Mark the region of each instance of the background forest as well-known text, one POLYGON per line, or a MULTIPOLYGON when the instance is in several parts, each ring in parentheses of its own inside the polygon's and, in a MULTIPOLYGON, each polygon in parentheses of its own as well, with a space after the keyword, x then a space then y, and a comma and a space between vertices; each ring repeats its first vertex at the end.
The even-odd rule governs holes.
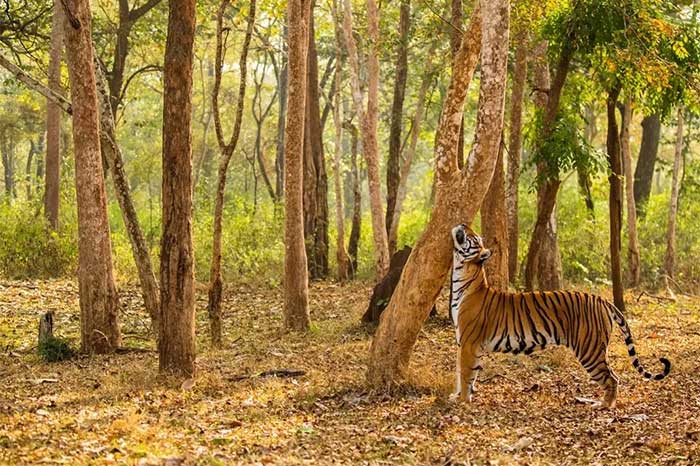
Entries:
POLYGON ((700 427, 697 421, 700 265, 700 13, 699 1, 625 0, 279 0, 0 0, 0 149, 3 172, 0 211, 0 376, 8 386, 0 395, 0 464, 47 462, 157 464, 301 463, 526 464, 655 463, 698 464, 700 427), (454 333, 448 321, 447 275, 454 251, 448 232, 461 222, 471 224, 494 254, 484 267, 490 284, 500 290, 591 290, 615 303, 633 330, 644 358, 667 354, 674 367, 668 381, 643 385, 629 361, 617 332, 608 353, 621 378, 620 402, 613 411, 589 410, 596 388, 563 347, 526 358, 489 355, 477 404, 447 402, 454 376, 454 333))

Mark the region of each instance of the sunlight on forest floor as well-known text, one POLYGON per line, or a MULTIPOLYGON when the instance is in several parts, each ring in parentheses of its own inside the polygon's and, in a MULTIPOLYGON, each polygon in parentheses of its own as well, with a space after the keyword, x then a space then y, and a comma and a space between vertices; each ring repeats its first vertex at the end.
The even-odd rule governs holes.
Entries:
MULTIPOLYGON (((670 377, 662 382, 645 382, 630 365, 619 331, 615 330, 610 358, 621 382, 617 408, 606 412, 578 402, 575 398, 598 398, 602 394, 566 349, 549 350, 532 356, 490 356, 484 359, 482 381, 473 404, 452 404, 446 400, 453 383, 454 333, 445 315, 445 297, 438 304, 441 317, 431 320, 420 335, 412 358, 412 381, 391 395, 370 392, 364 383, 370 331, 358 323, 371 290, 367 284, 313 284, 311 290, 313 329, 307 337, 281 333, 281 290, 273 289, 229 288, 224 301, 226 345, 221 351, 208 348, 205 291, 200 288, 198 306, 199 368, 194 387, 185 390, 178 381, 157 376, 157 353, 149 352, 78 358, 64 363, 44 364, 35 354, 37 318, 50 308, 56 311, 56 334, 78 340, 78 302, 76 282, 64 281, 0 282, 0 464, 62 463, 67 464, 334 464, 642 464, 700 464, 700 299, 683 297, 676 303, 628 294, 630 321, 642 360, 652 372, 658 370, 657 357, 668 356, 674 365, 670 377), (273 369, 300 369, 307 373, 297 378, 235 378, 273 369)), ((147 338, 147 322, 136 287, 125 287, 122 291, 124 345, 154 348, 147 338)))

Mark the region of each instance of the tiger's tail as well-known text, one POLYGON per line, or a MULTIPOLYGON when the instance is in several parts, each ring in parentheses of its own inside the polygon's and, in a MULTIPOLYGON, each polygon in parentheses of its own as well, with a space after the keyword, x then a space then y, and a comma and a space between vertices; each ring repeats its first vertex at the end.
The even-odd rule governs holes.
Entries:
POLYGON ((670 373, 671 365, 670 361, 666 358, 660 358, 659 360, 664 366, 662 372, 654 374, 646 370, 637 357, 633 339, 629 326, 624 316, 618 308, 610 304, 610 309, 613 319, 618 325, 625 339, 625 341, 632 364, 645 379, 662 380, 670 373))

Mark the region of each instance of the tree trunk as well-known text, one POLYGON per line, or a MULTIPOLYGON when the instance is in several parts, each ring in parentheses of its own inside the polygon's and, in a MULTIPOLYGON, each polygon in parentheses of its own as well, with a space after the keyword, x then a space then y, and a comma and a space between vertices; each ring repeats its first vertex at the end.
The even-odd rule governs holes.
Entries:
POLYGON ((278 200, 282 199, 284 192, 284 171, 285 135, 285 127, 287 103, 288 71, 288 62, 287 57, 288 53, 287 46, 288 28, 285 23, 282 32, 283 36, 282 41, 282 61, 279 74, 277 81, 279 100, 279 106, 277 128, 277 140, 275 164, 276 180, 276 197, 278 200))
POLYGON ((14 141, 11 136, 3 133, 2 140, 2 158, 4 177, 5 195, 6 193, 7 202, 10 203, 12 198, 17 196, 14 196, 15 189, 14 184, 14 141))
POLYGON ((224 16, 231 0, 222 0, 217 15, 215 79, 212 95, 212 107, 217 137, 221 154, 218 171, 217 186, 215 197, 212 255, 208 296, 208 313, 210 325, 210 334, 212 345, 221 347, 222 341, 221 303, 223 288, 221 272, 222 240, 224 197, 229 163, 237 145, 240 134, 245 97, 247 73, 247 57, 255 19, 256 1, 250 0, 246 32, 239 62, 239 68, 240 78, 234 124, 229 142, 225 141, 222 128, 219 104, 219 96, 224 56, 223 38, 224 30, 224 16))
POLYGON ((517 276, 519 231, 518 220, 518 193, 521 155, 522 149, 522 119, 525 85, 527 74, 527 67, 528 39, 527 34, 523 30, 516 38, 516 47, 511 98, 510 125, 508 159, 506 181, 506 201, 508 248, 508 274, 510 281, 514 283, 517 276))
POLYGON ((288 108, 285 129, 285 264, 284 287, 285 294, 284 311, 284 322, 287 329, 299 331, 308 331, 310 324, 308 297, 308 275, 307 260, 304 242, 303 191, 303 154, 306 94, 307 88, 307 59, 309 40, 310 13, 312 0, 289 0, 287 12, 288 30, 288 61, 289 73, 288 108))
POLYGON ((625 186, 625 194, 627 206, 628 246, 628 266, 629 282, 631 287, 637 287, 640 282, 640 256, 639 243, 637 233, 637 219, 634 194, 632 160, 630 144, 630 127, 632 119, 632 101, 628 98, 623 107, 623 112, 621 134, 621 150, 623 158, 623 162, 625 186))
POLYGON ((436 48, 437 42, 433 42, 428 53, 428 62, 426 63, 425 72, 417 97, 416 108, 411 127, 411 136, 408 148, 406 149, 400 172, 396 203, 393 213, 392 222, 388 238, 390 250, 394 251, 397 249, 398 231, 403 205, 407 192, 407 183, 411 168, 416 152, 418 140, 425 111, 430 99, 427 95, 429 89, 434 79, 433 74, 434 70, 431 58, 436 48))
POLYGON ((312 0, 309 22, 306 83, 307 87, 306 94, 304 134, 303 186, 304 200, 304 234, 310 279, 321 279, 328 276, 328 204, 327 195, 328 191, 320 115, 318 68, 318 60, 315 41, 315 33, 313 16, 314 4, 312 0))
POLYGON ((379 159, 377 143, 378 105, 378 84, 379 74, 378 51, 379 41, 377 4, 375 0, 367 0, 368 39, 370 44, 367 62, 367 106, 365 110, 363 102, 364 98, 360 83, 360 67, 357 47, 352 32, 352 9, 350 0, 344 0, 344 12, 343 29, 350 65, 350 72, 353 100, 356 112, 360 120, 362 147, 367 167, 376 269, 375 281, 380 281, 388 269, 389 262, 388 241, 383 212, 379 168, 379 159))
MULTIPOLYGON (((392 223, 396 206, 400 177, 401 134, 403 123, 403 109, 408 71, 408 47, 410 24, 410 0, 402 0, 400 6, 399 33, 397 51, 396 66, 394 70, 395 76, 390 122, 389 147, 387 162, 386 184, 387 194, 387 206, 385 223, 388 237, 392 232, 392 223)), ((396 244, 389 241, 389 255, 392 256, 395 251, 396 244)))
POLYGON ((158 342, 160 371, 190 376, 195 373, 195 320, 194 271, 192 232, 192 163, 191 132, 193 47, 196 15, 195 0, 170 0, 167 37, 164 62, 163 129, 162 234, 160 263, 161 305, 160 335, 158 342))
MULTIPOLYGON (((45 183, 44 198, 44 214, 49 224, 54 230, 58 229, 58 222, 60 195, 60 151, 61 107, 47 98, 46 141, 45 183)), ((61 77, 61 66, 64 36, 64 13, 63 8, 59 0, 54 0, 51 37, 49 56, 48 81, 49 88, 56 94, 62 94, 61 77)))
POLYGON ((368 379, 374 386, 388 386, 405 377, 412 349, 420 329, 444 283, 449 269, 453 248, 449 233, 456 223, 471 223, 489 187, 483 180, 490 180, 493 174, 502 133, 507 67, 509 4, 506 0, 481 1, 481 10, 476 8, 456 58, 451 84, 444 102, 436 139, 436 198, 430 221, 409 258, 398 285, 376 331, 370 353, 368 379), (457 143, 466 93, 478 56, 481 43, 481 82, 474 142, 465 169, 461 172, 457 166, 457 143))
POLYGON ((493 254, 490 260, 485 263, 485 267, 489 285, 501 290, 507 290, 509 283, 508 257, 509 251, 509 241, 507 223, 503 152, 503 144, 501 144, 498 151, 498 156, 494 173, 487 192, 481 206, 481 229, 485 246, 491 250, 493 254))
POLYGON ((37 152, 35 144, 33 140, 30 140, 30 149, 27 156, 25 167, 25 180, 26 196, 27 200, 31 200, 32 196, 32 186, 33 182, 32 177, 33 174, 32 165, 35 153, 37 152))
MULTIPOLYGON (((451 54, 453 62, 453 69, 455 59, 460 47, 462 39, 460 30, 455 27, 461 27, 463 23, 463 7, 462 0, 451 0, 450 5, 451 10, 450 43, 451 54)), ((464 162, 464 117, 463 115, 459 131, 457 159, 459 169, 463 168, 464 162)))
MULTIPOLYGON (((535 278, 539 289, 548 290, 562 288, 561 260, 558 247, 555 209, 558 190, 561 182, 557 176, 546 180, 538 187, 537 216, 530 243, 526 260, 525 275, 525 288, 529 290, 533 289, 535 278)), ((543 119, 541 133, 537 137, 538 141, 544 141, 549 137, 557 115, 561 95, 568 73, 573 53, 572 49, 565 47, 560 53, 556 73, 553 81, 550 86, 549 71, 546 56, 546 42, 540 45, 537 50, 534 70, 535 80, 535 104, 543 110, 543 119)), ((540 175, 546 168, 540 163, 537 168, 540 175)))
POLYGON ((122 343, 118 323, 118 298, 113 275, 110 237, 104 180, 100 152, 99 110, 93 61, 93 51, 91 33, 91 17, 89 0, 68 0, 62 4, 72 13, 66 15, 72 21, 65 21, 66 58, 71 86, 71 105, 73 109, 73 132, 78 220, 79 269, 78 274, 81 317, 81 348, 85 353, 110 353, 122 343))
POLYGON ((684 136, 684 118, 683 114, 684 108, 680 107, 678 111, 676 137, 671 191, 668 223, 666 237, 667 246, 664 258, 664 265, 666 288, 670 290, 669 279, 675 277, 675 259, 676 223, 678 208, 678 204, 681 180, 681 165, 683 156, 684 136))
POLYGON ((618 84, 607 92, 607 149, 608 161, 611 172, 609 176, 610 192, 609 199, 611 276, 612 280, 614 304, 620 311, 625 312, 624 293, 624 285, 622 279, 621 254, 622 201, 622 187, 621 180, 623 175, 620 148, 619 132, 615 114, 620 88, 618 84))
POLYGON ((358 269, 358 255, 361 227, 362 214, 361 209, 361 192, 360 173, 357 161, 358 151, 358 132, 356 126, 350 124, 351 138, 351 165, 352 181, 353 203, 353 208, 351 228, 348 245, 348 252, 350 260, 350 267, 349 274, 351 279, 356 277, 358 269))
POLYGON ((277 98, 277 88, 263 110, 262 101, 262 94, 265 77, 267 73, 267 63, 268 55, 265 55, 262 65, 260 80, 256 79, 258 75, 257 71, 260 66, 260 62, 256 63, 256 68, 253 74, 254 88, 254 93, 251 107, 251 113, 256 123, 254 152, 263 181, 272 201, 277 202, 275 190, 269 177, 265 161, 262 137, 264 123, 271 110, 273 105, 277 98))
POLYGON ((349 277, 349 259, 345 244, 345 224, 341 162, 343 150, 342 146, 343 136, 342 87, 342 33, 337 14, 337 0, 332 1, 332 13, 334 22, 336 43, 335 52, 336 66, 334 76, 334 82, 335 90, 334 94, 333 117, 335 131, 333 168, 334 174, 335 204, 335 211, 337 235, 336 247, 337 271, 337 278, 340 283, 347 281, 349 277))
POLYGON ((159 295, 159 289, 151 261, 149 249, 140 226, 137 213, 131 198, 131 193, 124 167, 124 162, 119 147, 116 142, 115 124, 109 96, 107 89, 107 82, 98 62, 95 61, 96 76, 100 109, 100 144, 102 159, 106 161, 111 174, 116 196, 118 201, 131 247, 133 256, 138 272, 145 307, 151 319, 151 323, 154 334, 158 335, 158 326, 160 310, 159 295))
POLYGON ((655 113, 644 117, 642 121, 642 138, 636 167, 634 175, 634 195, 636 208, 638 216, 643 217, 645 213, 646 207, 651 190, 652 181, 656 162, 661 131, 661 121, 659 113, 655 113))

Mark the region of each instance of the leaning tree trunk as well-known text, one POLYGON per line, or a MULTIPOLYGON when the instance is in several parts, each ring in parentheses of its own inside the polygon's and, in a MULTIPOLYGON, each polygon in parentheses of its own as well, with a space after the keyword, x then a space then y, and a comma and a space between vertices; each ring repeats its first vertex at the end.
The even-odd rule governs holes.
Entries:
MULTIPOLYGON (((400 179, 401 136, 403 123, 403 109, 408 71, 408 45, 410 25, 410 0, 402 0, 400 7, 399 26, 398 30, 399 34, 398 40, 393 97, 390 120, 389 148, 386 172, 387 205, 385 222, 388 238, 392 235, 392 223, 396 206, 400 179)), ((396 248, 396 243, 389 240, 389 255, 392 256, 396 248)))
POLYGON ((365 110, 363 102, 364 98, 360 83, 360 66, 357 48, 352 31, 352 9, 350 0, 344 0, 344 8, 343 31, 349 58, 352 95, 356 113, 359 117, 361 130, 362 147, 367 167, 376 269, 376 281, 380 281, 388 269, 389 264, 388 241, 383 212, 381 190, 381 182, 379 172, 379 158, 377 140, 378 108, 378 86, 379 74, 378 49, 379 41, 377 4, 375 0, 367 0, 367 12, 369 47, 367 63, 367 106, 365 110))
POLYGON ((193 48, 195 29, 195 0, 170 0, 167 37, 164 62, 163 128, 162 233, 160 262, 161 304, 160 335, 158 341, 160 371, 192 376, 195 371, 195 317, 194 270, 192 232, 192 164, 191 132, 193 48))
POLYGON ((451 227, 459 223, 471 223, 489 187, 483 180, 490 180, 493 174, 502 133, 507 67, 509 4, 507 0, 480 1, 481 6, 474 11, 469 28, 463 36, 462 44, 456 58, 451 84, 444 102, 436 139, 436 198, 430 221, 417 243, 405 267, 398 285, 380 322, 371 346, 368 379, 374 386, 388 386, 405 377, 412 349, 422 325, 441 289, 448 273, 453 249, 450 234, 451 227), (474 142, 464 171, 458 169, 457 152, 459 134, 466 92, 481 49, 481 82, 474 142))
POLYGON ((658 148, 661 132, 661 121, 659 113, 655 113, 644 117, 642 121, 642 138, 636 167, 634 177, 634 191, 635 203, 638 216, 644 216, 648 199, 650 194, 655 165, 657 158, 658 148))
MULTIPOLYGON (((463 23, 463 5, 462 0, 451 0, 450 3, 451 21, 450 28, 450 46, 453 70, 454 68, 455 58, 461 45, 462 39, 461 29, 457 29, 457 26, 461 27, 463 23)), ((460 124, 458 143, 458 166, 461 170, 464 164, 464 116, 462 116, 462 120, 460 124)))
POLYGON ((90 5, 89 0, 67 0, 62 4, 71 13, 66 15, 71 21, 65 21, 66 60, 68 65, 73 113, 73 134, 78 215, 78 229, 79 265, 78 274, 81 317, 81 348, 86 353, 110 353, 122 343, 118 323, 118 298, 113 275, 110 236, 105 189, 100 151, 99 112, 93 58, 90 5))
POLYGON ((487 192, 481 206, 481 229, 485 246, 491 250, 493 254, 492 258, 484 264, 489 284, 498 289, 504 290, 508 289, 509 279, 509 272, 508 268, 509 262, 509 239, 508 234, 503 155, 503 144, 501 144, 498 151, 498 156, 494 173, 487 192))
POLYGON ((678 208, 678 203, 681 179, 680 174, 683 155, 684 124, 683 106, 678 111, 674 160, 668 222, 666 240, 667 245, 664 260, 665 282, 667 290, 670 290, 669 279, 673 279, 675 272, 675 259, 676 253, 675 249, 676 235, 676 223, 678 208))
POLYGON ((217 186, 215 197, 212 256, 208 297, 208 312, 210 327, 210 334, 212 345, 220 346, 222 342, 222 320, 221 305, 223 286, 221 273, 223 216, 224 198, 228 167, 239 138, 241 127, 246 87, 247 69, 247 55, 252 35, 255 18, 256 4, 255 0, 250 0, 246 32, 242 48, 239 64, 240 79, 234 124, 230 140, 226 142, 223 134, 219 104, 219 93, 221 84, 224 55, 223 24, 225 12, 231 0, 222 0, 217 15, 215 79, 212 95, 212 108, 217 138, 221 154, 218 171, 217 186))
POLYGON ((507 233, 508 239, 508 275, 511 282, 515 282, 517 274, 519 229, 518 222, 518 193, 521 155, 522 147, 522 119, 525 85, 527 74, 528 37, 526 32, 521 31, 516 38, 516 47, 511 98, 510 126, 506 186, 507 233))
POLYGON ((610 254, 614 304, 620 311, 625 312, 624 293, 624 285, 622 279, 621 254, 622 199, 622 190, 621 179, 623 175, 622 170, 619 135, 615 112, 620 91, 620 87, 617 85, 608 91, 607 103, 607 151, 609 167, 611 171, 609 178, 610 189, 609 200, 610 228, 610 254))
POLYGON ((304 200, 304 234, 310 279, 322 279, 328 276, 328 187, 322 136, 323 131, 321 125, 318 71, 318 58, 316 48, 313 14, 314 2, 312 1, 309 23, 307 65, 304 146, 304 180, 303 184, 304 200))
MULTIPOLYGON (((44 208, 44 215, 53 229, 57 229, 60 198, 60 147, 61 107, 48 98, 47 103, 46 131, 47 133, 45 173, 44 208)), ((64 37, 64 13, 62 4, 59 0, 55 0, 53 9, 51 39, 49 56, 48 83, 50 89, 57 94, 62 94, 61 77, 61 66, 64 37)))
POLYGON ((637 219, 634 192, 632 161, 630 142, 630 127, 632 119, 632 101, 628 98, 623 107, 623 112, 621 134, 621 149, 623 160, 627 217, 628 237, 628 266, 629 282, 631 287, 637 287, 640 282, 640 257, 639 242, 637 234, 637 219))
POLYGON ((306 96, 307 58, 309 38, 309 20, 312 0, 289 0, 287 12, 288 30, 288 69, 289 73, 288 106, 285 132, 285 228, 284 322, 287 329, 305 331, 309 329, 310 321, 308 298, 308 276, 307 261, 304 242, 303 193, 303 152, 306 96))

